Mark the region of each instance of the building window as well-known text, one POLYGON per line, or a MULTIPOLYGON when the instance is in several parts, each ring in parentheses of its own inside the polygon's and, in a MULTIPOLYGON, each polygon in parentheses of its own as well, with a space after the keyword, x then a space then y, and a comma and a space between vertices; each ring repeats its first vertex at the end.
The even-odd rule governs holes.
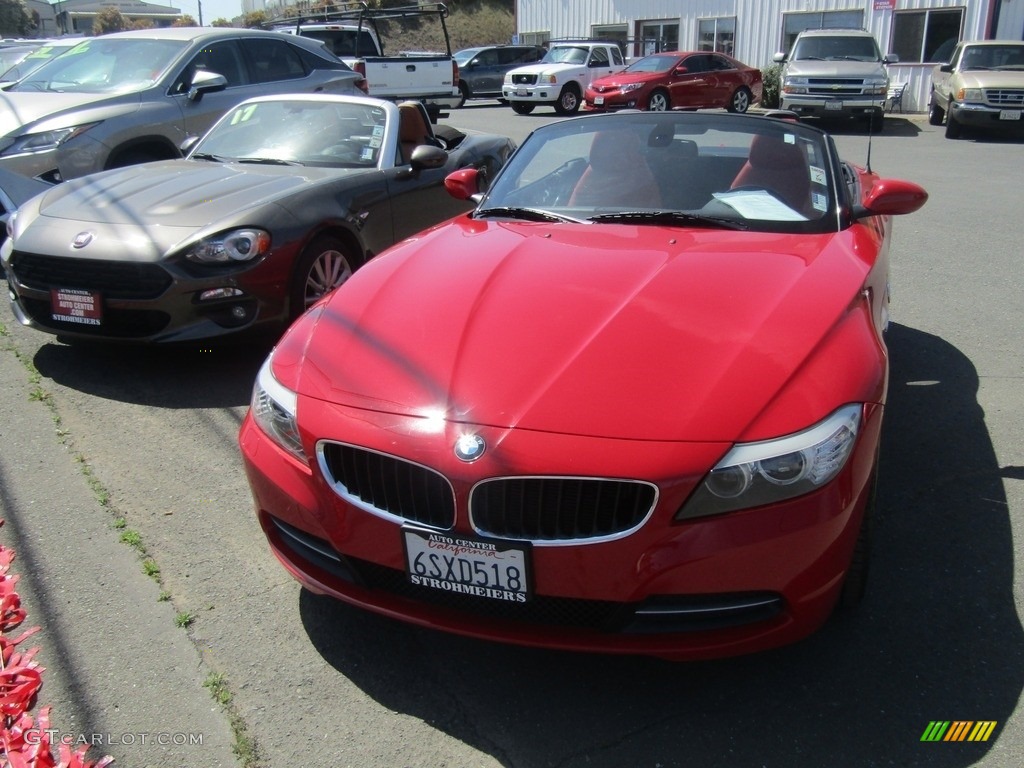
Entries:
POLYGON ((517 43, 527 45, 540 45, 545 46, 550 42, 551 36, 550 30, 545 31, 529 32, 523 32, 519 33, 517 43))
POLYGON ((899 11, 894 14, 891 51, 898 55, 901 63, 936 63, 948 61, 952 48, 960 38, 963 20, 963 9, 912 11, 899 11))
POLYGON ((664 51, 675 51, 679 49, 679 21, 643 21, 638 24, 639 28, 638 55, 647 55, 664 51))
POLYGON ((782 51, 786 52, 790 51, 798 33, 806 29, 831 28, 852 28, 859 29, 864 28, 863 11, 837 11, 831 12, 797 13, 784 15, 782 51))
POLYGON ((594 39, 612 41, 616 42, 624 54, 627 47, 628 27, 625 23, 620 25, 595 25, 591 27, 591 34, 594 39))
POLYGON ((726 18, 698 19, 698 36, 697 51, 712 51, 726 54, 730 56, 734 54, 736 21, 735 17, 726 18))

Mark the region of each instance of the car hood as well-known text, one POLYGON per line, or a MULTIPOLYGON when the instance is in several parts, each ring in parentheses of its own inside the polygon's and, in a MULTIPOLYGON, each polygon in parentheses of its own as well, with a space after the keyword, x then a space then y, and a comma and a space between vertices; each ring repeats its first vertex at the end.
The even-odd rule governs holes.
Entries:
POLYGON ((44 253, 63 248, 85 230, 95 235, 85 257, 114 259, 123 257, 123 244, 135 230, 144 233, 143 239, 153 244, 149 258, 157 259, 184 240, 208 228, 217 229, 244 218, 244 213, 284 202, 289 196, 309 191, 310 185, 366 172, 362 169, 334 169, 211 162, 179 159, 126 167, 64 182, 34 200, 23 214, 28 219, 19 237, 19 248, 44 253))
POLYGON ((1018 89, 1024 87, 1024 70, 971 70, 959 73, 956 77, 958 86, 965 88, 983 88, 987 89, 1010 88, 1018 89))
POLYGON ((645 83, 649 81, 656 80, 665 73, 637 72, 627 72, 623 71, 616 74, 603 76, 592 81, 591 87, 606 87, 617 86, 630 83, 645 83))
POLYGON ((406 241, 363 267, 327 301, 311 335, 295 384, 300 394, 361 409, 415 416, 443 413, 448 421, 625 439, 725 441, 737 439, 787 383, 849 307, 862 286, 867 266, 856 254, 849 232, 802 236, 613 225, 542 225, 474 221, 467 216, 406 241))
POLYGON ((535 64, 526 65, 510 70, 510 74, 537 74, 555 72, 566 70, 572 70, 585 69, 585 65, 555 62, 549 63, 540 62, 535 64))
POLYGON ((886 70, 881 62, 831 61, 809 60, 788 61, 785 74, 789 76, 840 77, 886 77, 886 70))
POLYGON ((139 94, 114 94, 0 91, 0 136, 19 134, 23 126, 44 127, 32 125, 46 118, 54 118, 57 122, 44 126, 49 129, 67 126, 82 121, 77 119, 60 121, 63 113, 68 112, 77 117, 77 111, 85 107, 100 106, 110 101, 121 103, 130 103, 139 101, 139 94))

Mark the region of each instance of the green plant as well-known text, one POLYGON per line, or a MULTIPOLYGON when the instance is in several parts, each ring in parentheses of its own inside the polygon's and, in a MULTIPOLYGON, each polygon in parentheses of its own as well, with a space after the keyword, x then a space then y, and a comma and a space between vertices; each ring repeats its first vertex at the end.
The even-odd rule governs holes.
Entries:
POLYGON ((130 529, 124 529, 119 538, 121 542, 127 544, 140 552, 144 550, 141 536, 137 531, 130 529))
POLYGON ((781 69, 781 65, 777 63, 772 63, 762 69, 762 76, 763 90, 761 102, 762 107, 766 109, 777 109, 780 105, 781 69))
POLYGON ((152 559, 148 559, 143 562, 143 570, 146 575, 154 578, 158 576, 160 572, 159 566, 152 559))
POLYGON ((186 612, 179 612, 175 618, 175 625, 181 628, 188 628, 194 620, 193 614, 186 612))

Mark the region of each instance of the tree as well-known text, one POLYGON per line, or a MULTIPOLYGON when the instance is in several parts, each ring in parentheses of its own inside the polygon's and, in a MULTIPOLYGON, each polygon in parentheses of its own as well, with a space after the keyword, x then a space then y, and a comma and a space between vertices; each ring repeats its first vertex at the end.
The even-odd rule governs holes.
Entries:
POLYGON ((233 27, 232 23, 227 19, 221 17, 213 20, 211 23, 211 27, 233 27))
POLYGON ((128 25, 126 19, 117 8, 108 6, 101 9, 94 18, 92 30, 95 35, 99 35, 122 31, 126 29, 128 25))
POLYGON ((242 22, 243 27, 248 28, 260 28, 267 23, 268 19, 266 12, 260 10, 249 12, 243 15, 242 22))
POLYGON ((180 15, 172 24, 171 27, 197 27, 198 24, 194 17, 188 14, 180 15))
POLYGON ((30 32, 33 26, 31 17, 23 0, 0 0, 0 36, 7 37, 24 37, 30 32))

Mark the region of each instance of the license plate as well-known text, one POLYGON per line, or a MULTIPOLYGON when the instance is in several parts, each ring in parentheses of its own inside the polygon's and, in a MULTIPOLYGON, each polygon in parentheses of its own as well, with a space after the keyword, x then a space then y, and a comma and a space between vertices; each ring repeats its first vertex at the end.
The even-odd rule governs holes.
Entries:
POLYGON ((522 603, 530 599, 529 550, 527 546, 496 540, 485 540, 403 527, 407 575, 412 584, 447 592, 471 595, 495 600, 522 603))
POLYGON ((528 91, 524 89, 519 89, 521 90, 517 90, 516 95, 519 97, 526 97, 530 94, 529 93, 528 91))
POLYGON ((824 105, 825 110, 830 111, 837 111, 842 110, 844 104, 840 101, 827 101, 824 105))
POLYGON ((999 117, 1000 120, 1021 120, 1022 110, 1000 110, 999 117))
POLYGON ((51 316, 53 320, 88 325, 100 325, 102 318, 102 296, 97 292, 76 289, 58 288, 51 290, 51 316))
POLYGON ((596 96, 594 99, 594 104, 597 105, 603 105, 604 103, 604 98, 600 96, 596 96))

